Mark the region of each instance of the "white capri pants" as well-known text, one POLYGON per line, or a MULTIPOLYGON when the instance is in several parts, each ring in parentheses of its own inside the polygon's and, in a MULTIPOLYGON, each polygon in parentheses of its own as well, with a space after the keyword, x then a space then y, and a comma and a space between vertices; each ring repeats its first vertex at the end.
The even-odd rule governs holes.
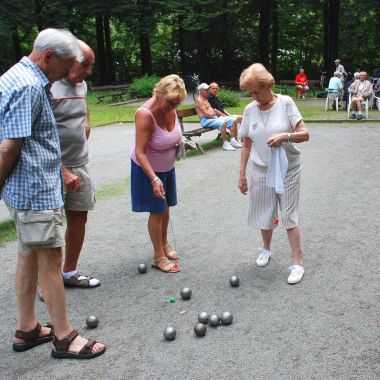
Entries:
POLYGON ((248 224, 253 225, 263 230, 269 230, 273 229, 277 226, 274 220, 278 219, 278 206, 280 206, 281 218, 281 222, 286 229, 290 229, 298 226, 298 211, 300 188, 300 166, 295 167, 287 172, 284 182, 284 188, 285 190, 283 194, 276 194, 275 188, 267 187, 266 183, 267 171, 262 171, 252 164, 252 169, 250 179, 249 206, 248 213, 248 224))

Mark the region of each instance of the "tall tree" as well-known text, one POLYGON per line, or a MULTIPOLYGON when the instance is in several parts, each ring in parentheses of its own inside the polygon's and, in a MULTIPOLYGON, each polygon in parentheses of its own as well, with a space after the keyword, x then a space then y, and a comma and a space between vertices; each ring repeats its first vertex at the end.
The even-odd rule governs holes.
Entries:
POLYGON ((272 0, 260 0, 260 14, 259 35, 259 60, 264 66, 269 67, 269 46, 270 24, 270 20, 272 0))
POLYGON ((324 9, 324 20, 325 24, 324 29, 325 33, 324 40, 324 67, 326 71, 327 71, 332 61, 338 57, 339 37, 340 10, 340 0, 325 0, 324 9))
POLYGON ((279 32, 278 25, 278 1, 274 0, 273 5, 271 10, 272 22, 272 35, 271 56, 271 71, 274 76, 277 76, 277 65, 278 43, 278 30, 279 32))
POLYGON ((99 70, 99 84, 107 84, 107 71, 106 54, 104 38, 104 31, 103 16, 97 14, 96 19, 96 32, 97 50, 96 48, 97 54, 97 62, 99 70))

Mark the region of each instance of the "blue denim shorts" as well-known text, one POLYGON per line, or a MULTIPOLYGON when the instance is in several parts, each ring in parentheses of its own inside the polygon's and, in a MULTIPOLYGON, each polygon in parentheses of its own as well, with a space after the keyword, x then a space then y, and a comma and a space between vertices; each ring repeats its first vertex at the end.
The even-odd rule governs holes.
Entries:
POLYGON ((233 126, 236 120, 236 118, 228 116, 220 116, 215 119, 211 119, 204 116, 200 119, 200 123, 203 128, 211 128, 220 130, 224 123, 225 124, 226 124, 227 129, 231 129, 233 126))
POLYGON ((137 212, 147 212, 160 214, 164 212, 167 207, 174 206, 177 204, 176 181, 175 168, 174 168, 167 172, 155 172, 162 182, 165 190, 166 200, 163 200, 153 195, 153 188, 150 180, 141 167, 131 160, 131 187, 132 211, 137 212))

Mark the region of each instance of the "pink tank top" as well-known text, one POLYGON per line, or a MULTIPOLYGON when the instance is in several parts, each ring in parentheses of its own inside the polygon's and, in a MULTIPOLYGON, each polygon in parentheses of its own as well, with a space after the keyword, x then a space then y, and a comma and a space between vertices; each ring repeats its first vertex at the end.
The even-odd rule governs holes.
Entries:
MULTIPOLYGON (((155 126, 155 130, 147 146, 146 154, 150 164, 155 172, 165 172, 169 171, 174 167, 176 150, 176 146, 180 143, 182 136, 181 130, 177 116, 176 118, 175 125, 172 131, 168 132, 159 127, 151 111, 147 108, 141 107, 136 112, 143 110, 149 113, 152 117, 155 126)), ((135 144, 132 148, 130 157, 136 164, 140 166, 136 157, 135 144)))

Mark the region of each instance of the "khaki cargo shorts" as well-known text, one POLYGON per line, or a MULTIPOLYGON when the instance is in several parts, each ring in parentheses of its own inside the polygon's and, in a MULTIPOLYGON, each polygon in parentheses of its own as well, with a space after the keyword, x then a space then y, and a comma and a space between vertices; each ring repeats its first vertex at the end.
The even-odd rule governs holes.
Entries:
POLYGON ((75 175, 79 177, 80 183, 80 190, 77 192, 65 192, 64 199, 64 206, 65 210, 76 211, 88 211, 93 209, 95 205, 95 193, 92 179, 89 170, 88 164, 82 166, 73 168, 70 167, 66 168, 75 175))
POLYGON ((37 211, 29 209, 17 209, 7 204, 11 217, 15 223, 18 236, 18 246, 19 252, 29 251, 39 249, 61 248, 65 246, 63 219, 63 208, 48 210, 37 211))

